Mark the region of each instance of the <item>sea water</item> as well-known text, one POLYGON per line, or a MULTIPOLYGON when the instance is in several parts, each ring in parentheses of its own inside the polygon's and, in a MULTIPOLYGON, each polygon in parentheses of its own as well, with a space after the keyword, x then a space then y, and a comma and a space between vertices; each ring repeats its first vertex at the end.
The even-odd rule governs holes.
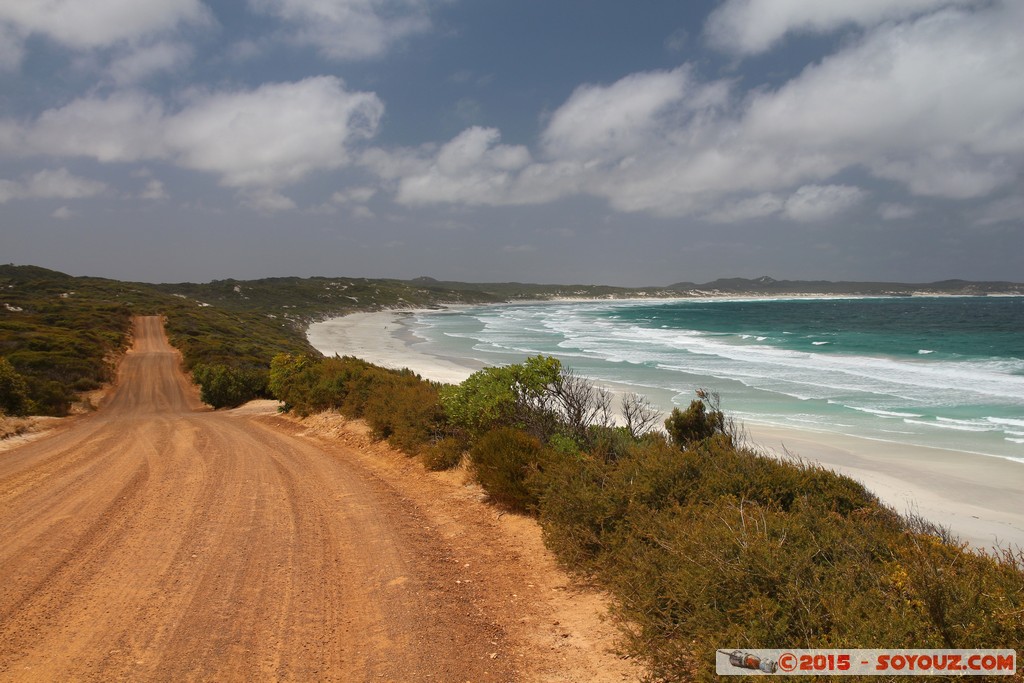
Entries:
POLYGON ((941 447, 1024 461, 1024 297, 900 297, 894 298, 705 299, 537 303, 479 307, 415 315, 410 324, 422 351, 492 365, 514 363, 536 354, 553 355, 583 375, 626 391, 642 393, 665 410, 689 404, 699 387, 718 392, 724 409, 744 423, 832 432, 898 443, 941 447))

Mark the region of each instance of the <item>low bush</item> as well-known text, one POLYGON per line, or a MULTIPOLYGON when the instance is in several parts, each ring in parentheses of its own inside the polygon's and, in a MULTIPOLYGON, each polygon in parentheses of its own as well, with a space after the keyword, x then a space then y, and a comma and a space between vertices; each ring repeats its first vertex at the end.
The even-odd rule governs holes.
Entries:
POLYGON ((630 652, 648 662, 655 680, 713 680, 717 647, 781 648, 860 647, 999 647, 1024 640, 1024 557, 1020 553, 994 558, 976 554, 950 541, 940 530, 899 517, 853 480, 811 465, 778 461, 735 446, 720 433, 681 450, 661 442, 638 443, 615 461, 594 454, 560 461, 545 470, 538 508, 546 542, 566 567, 589 574, 616 595, 616 611, 624 619, 630 652))
POLYGON ((454 437, 444 437, 431 444, 422 451, 422 459, 425 467, 431 471, 442 471, 455 468, 461 463, 465 452, 465 446, 462 440, 454 437))
POLYGON ((479 438, 494 428, 509 427, 529 432, 538 438, 549 436, 558 425, 552 405, 552 388, 559 376, 561 365, 558 360, 550 357, 536 356, 520 364, 489 368, 476 372, 461 384, 445 386, 441 391, 441 401, 452 425, 470 439, 479 438))
POLYGON ((675 407, 670 415, 665 421, 665 427, 671 441, 680 448, 684 448, 691 444, 711 437, 715 435, 728 433, 726 419, 723 412, 719 409, 717 396, 704 390, 697 390, 698 399, 691 402, 684 412, 675 407))
POLYGON ((470 461, 475 477, 493 501, 520 512, 529 512, 535 510, 539 501, 539 493, 536 481, 546 454, 539 440, 521 431, 507 427, 500 427, 485 434, 474 443, 470 451, 470 461))
POLYGON ((444 412, 439 400, 437 388, 412 373, 398 373, 380 379, 364 408, 364 416, 378 438, 386 438, 391 445, 410 454, 414 454, 440 434, 444 423, 444 412))
POLYGON ((24 377, 17 373, 11 364, 4 358, 0 358, 0 413, 12 416, 25 416, 31 411, 32 403, 29 394, 28 384, 24 377))
POLYGON ((200 387, 200 399, 216 409, 237 407, 248 401, 267 395, 267 372, 261 368, 246 367, 238 368, 220 364, 213 365, 198 365, 193 368, 192 375, 194 380, 200 387))

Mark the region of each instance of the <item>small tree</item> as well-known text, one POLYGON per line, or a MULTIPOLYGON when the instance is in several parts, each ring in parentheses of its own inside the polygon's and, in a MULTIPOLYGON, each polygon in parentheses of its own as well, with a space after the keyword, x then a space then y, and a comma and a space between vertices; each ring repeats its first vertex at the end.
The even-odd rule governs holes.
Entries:
POLYGON ((441 401, 451 422, 472 438, 478 437, 496 427, 511 427, 536 432, 542 430, 550 409, 550 387, 558 381, 561 370, 561 363, 556 358, 537 356, 528 359, 522 364, 487 368, 476 372, 459 385, 444 387, 441 391, 441 401))
POLYGON ((588 432, 591 427, 611 427, 613 423, 611 404, 611 394, 604 388, 595 386, 591 381, 577 374, 569 368, 561 372, 551 388, 551 393, 561 417, 572 436, 581 446, 589 441, 588 432))
POLYGON ((639 439, 651 430, 657 422, 661 414, 660 410, 643 395, 636 393, 629 393, 622 397, 621 409, 626 428, 633 439, 639 439))
POLYGON ((720 400, 718 394, 699 388, 696 392, 697 397, 684 412, 675 407, 665 422, 666 429, 673 444, 684 449, 693 443, 699 442, 718 434, 724 434, 732 438, 724 413, 719 409, 720 400))
POLYGON ((215 408, 230 408, 238 406, 261 395, 266 388, 266 377, 256 368, 234 368, 218 364, 216 365, 199 365, 192 370, 193 378, 200 387, 200 399, 215 408))
POLYGON ((309 382, 301 381, 303 375, 316 365, 316 361, 308 356, 282 353, 275 355, 271 362, 268 381, 268 389, 272 396, 285 403, 285 410, 289 410, 297 403, 301 401, 309 391, 309 382))
POLYGON ((18 373, 6 358, 0 358, 0 412, 13 416, 22 416, 30 412, 31 403, 28 385, 24 377, 18 373))

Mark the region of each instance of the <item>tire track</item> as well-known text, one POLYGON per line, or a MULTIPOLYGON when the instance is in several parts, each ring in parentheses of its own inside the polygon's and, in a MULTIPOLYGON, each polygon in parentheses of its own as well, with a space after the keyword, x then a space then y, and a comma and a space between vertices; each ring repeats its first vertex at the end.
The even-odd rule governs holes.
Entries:
POLYGON ((5 532, 0 558, 0 681, 101 680, 170 680, 507 681, 519 678, 508 662, 487 656, 504 634, 476 612, 468 588, 455 586, 450 559, 456 551, 435 533, 425 533, 420 512, 394 489, 307 442, 258 423, 203 409, 180 370, 179 357, 167 344, 159 318, 137 319, 133 349, 121 364, 118 387, 96 415, 74 422, 57 434, 0 456, 0 530, 5 532))

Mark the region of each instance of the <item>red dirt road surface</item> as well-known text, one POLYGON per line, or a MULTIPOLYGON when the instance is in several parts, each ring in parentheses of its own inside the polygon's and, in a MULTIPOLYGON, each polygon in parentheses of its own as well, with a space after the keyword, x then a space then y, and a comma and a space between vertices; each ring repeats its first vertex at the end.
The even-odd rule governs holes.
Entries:
POLYGON ((531 521, 500 516, 465 485, 411 470, 413 462, 391 453, 367 454, 368 440, 327 438, 268 411, 213 412, 203 407, 180 368, 180 356, 168 345, 159 317, 137 319, 134 346, 121 363, 118 383, 101 410, 0 455, 0 681, 193 681, 622 681, 636 677, 632 665, 606 652, 614 629, 599 619, 601 597, 573 590, 546 556, 531 521))

